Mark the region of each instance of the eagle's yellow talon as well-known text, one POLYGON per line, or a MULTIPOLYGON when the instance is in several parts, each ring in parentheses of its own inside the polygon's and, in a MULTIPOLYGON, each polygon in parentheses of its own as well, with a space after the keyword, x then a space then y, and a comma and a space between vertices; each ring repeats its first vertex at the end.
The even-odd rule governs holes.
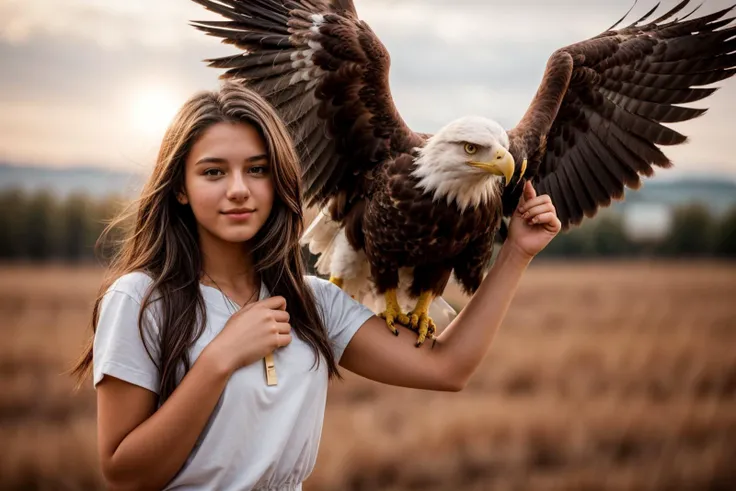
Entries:
POLYGON ((434 323, 427 313, 421 313, 420 315, 412 314, 410 319, 409 327, 417 331, 418 335, 416 346, 420 347, 427 338, 434 339, 434 333, 436 328, 434 323))
POLYGON ((408 316, 402 313, 400 305, 399 305, 395 289, 386 290, 385 296, 386 302, 386 310, 378 315, 385 320, 388 327, 394 335, 398 336, 399 332, 395 325, 395 321, 406 325, 408 322, 408 316))
POLYGON ((436 326, 433 320, 429 317, 428 312, 433 296, 431 292, 427 291, 421 293, 415 308, 410 314, 409 319, 408 326, 418 332, 418 336, 416 344, 417 347, 421 346, 427 338, 434 339, 434 334, 436 331, 436 326))
POLYGON ((388 312, 384 311, 377 315, 381 318, 385 319, 386 321, 387 326, 391 331, 394 335, 398 336, 398 330, 394 325, 395 320, 393 316, 391 316, 388 312))

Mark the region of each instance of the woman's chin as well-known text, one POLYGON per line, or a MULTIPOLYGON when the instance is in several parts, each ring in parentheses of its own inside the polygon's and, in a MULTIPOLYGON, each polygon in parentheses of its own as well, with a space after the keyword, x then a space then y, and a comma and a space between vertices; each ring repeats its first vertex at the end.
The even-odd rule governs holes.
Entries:
POLYGON ((240 230, 229 230, 223 231, 217 234, 220 239, 226 242, 237 243, 241 243, 246 242, 252 239, 255 235, 257 231, 248 227, 240 230))

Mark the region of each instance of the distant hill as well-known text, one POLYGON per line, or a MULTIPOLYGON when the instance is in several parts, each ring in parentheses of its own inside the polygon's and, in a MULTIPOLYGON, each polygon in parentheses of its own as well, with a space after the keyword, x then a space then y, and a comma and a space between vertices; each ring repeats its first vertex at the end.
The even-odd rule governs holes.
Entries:
POLYGON ((612 208, 626 208, 633 205, 650 204, 657 204, 669 207, 674 207, 686 204, 699 203, 703 205, 713 213, 719 214, 736 205, 736 180, 713 176, 697 176, 672 178, 658 177, 644 181, 643 187, 636 191, 626 190, 626 198, 624 202, 616 203, 612 208))
MULTIPOLYGON (((62 197, 74 192, 82 192, 94 197, 100 197, 112 194, 123 196, 133 196, 137 194, 145 178, 144 174, 91 167, 56 168, 36 166, 23 166, 0 163, 0 189, 19 188, 31 191, 42 189, 47 189, 62 197)), ((624 212, 633 205, 639 208, 644 204, 657 204, 669 208, 695 202, 702 203, 714 213, 720 214, 728 208, 736 205, 736 178, 725 179, 719 176, 709 175, 669 178, 663 173, 650 180, 646 180, 640 191, 626 190, 626 202, 616 203, 611 207, 610 212, 624 212)))
POLYGON ((96 198, 112 195, 124 196, 132 196, 138 193, 145 177, 136 173, 93 167, 82 167, 60 168, 37 166, 23 166, 4 163, 0 163, 0 190, 17 188, 32 192, 39 190, 48 190, 62 198, 74 193, 83 193, 96 198))

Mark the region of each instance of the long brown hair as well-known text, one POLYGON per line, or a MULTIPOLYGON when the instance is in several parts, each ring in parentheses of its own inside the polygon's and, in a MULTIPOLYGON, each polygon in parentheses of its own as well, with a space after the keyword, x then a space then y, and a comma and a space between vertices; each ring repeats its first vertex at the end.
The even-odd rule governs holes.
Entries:
POLYGON ((195 218, 190 207, 176 201, 176 193, 184 189, 185 162, 190 149, 207 128, 219 122, 240 122, 252 125, 260 132, 267 149, 275 192, 274 204, 269 218, 249 244, 256 275, 263 281, 271 294, 285 297, 293 331, 314 350, 317 365, 321 356, 327 364, 329 378, 338 375, 337 367, 322 320, 318 313, 314 297, 304 278, 306 271, 299 242, 303 227, 300 169, 298 158, 286 128, 272 107, 256 93, 233 82, 225 82, 218 91, 197 93, 183 105, 164 136, 154 169, 139 198, 122 211, 106 228, 99 240, 103 240, 110 231, 127 223, 128 228, 118 250, 113 257, 93 308, 91 324, 93 334, 72 373, 82 381, 89 372, 93 361, 93 342, 102 298, 114 280, 127 273, 138 271, 148 274, 153 281, 142 301, 138 319, 139 332, 145 342, 150 338, 145 334, 145 309, 154 301, 162 301, 159 318, 158 361, 151 355, 152 347, 146 343, 146 349, 158 368, 161 377, 159 403, 163 403, 177 386, 177 375, 190 369, 189 350, 202 333, 206 324, 206 313, 199 283, 202 264, 195 218))

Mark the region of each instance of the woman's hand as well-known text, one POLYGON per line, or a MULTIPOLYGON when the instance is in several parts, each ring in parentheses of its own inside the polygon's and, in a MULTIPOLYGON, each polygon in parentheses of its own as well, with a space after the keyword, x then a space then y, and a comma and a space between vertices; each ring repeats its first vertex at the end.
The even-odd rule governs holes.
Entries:
POLYGON ((223 329, 207 347, 208 352, 228 374, 240 368, 251 364, 263 358, 277 349, 289 345, 292 339, 289 313, 286 310, 286 300, 280 296, 275 296, 267 299, 246 305, 230 317, 223 329))
POLYGON ((557 216, 555 208, 548 195, 538 196, 530 181, 526 181, 520 201, 510 221, 509 228, 508 242, 530 259, 543 250, 561 229, 561 223, 557 216))

